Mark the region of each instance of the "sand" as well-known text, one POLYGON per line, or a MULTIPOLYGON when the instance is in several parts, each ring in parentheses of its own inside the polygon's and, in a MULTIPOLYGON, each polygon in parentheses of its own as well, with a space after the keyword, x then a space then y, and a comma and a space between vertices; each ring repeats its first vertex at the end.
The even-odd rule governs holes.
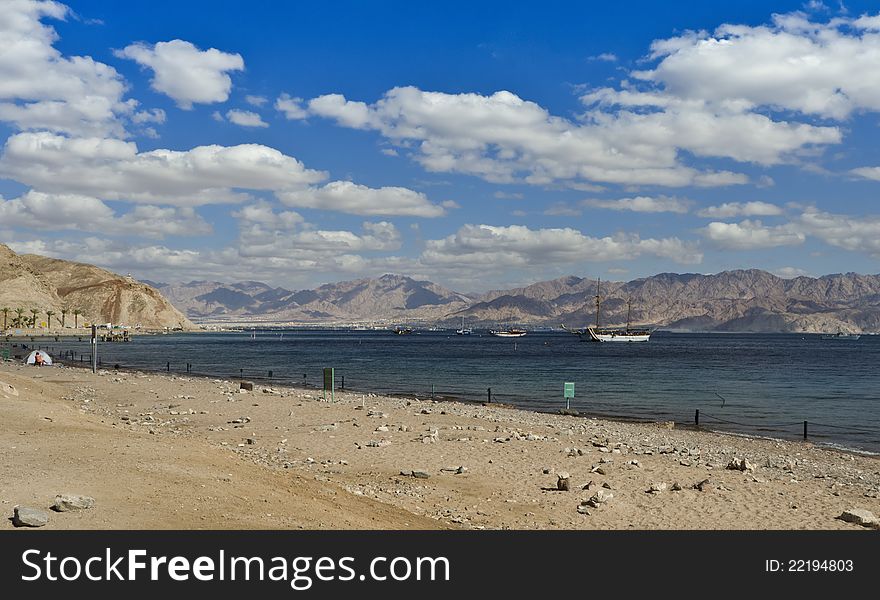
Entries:
POLYGON ((0 507, 11 517, 14 504, 46 508, 58 493, 86 494, 97 499, 94 509, 52 515, 47 528, 366 529, 864 529, 836 518, 845 510, 858 507, 880 515, 880 459, 849 454, 804 443, 742 437, 671 428, 666 424, 636 424, 530 412, 501 407, 337 392, 334 403, 321 400, 321 391, 256 385, 253 391, 240 393, 238 382, 154 373, 102 371, 96 374, 78 368, 38 368, 2 363, 0 381, 15 387, 18 396, 0 391, 0 449, 0 507), (600 491, 613 497, 600 505, 577 507, 600 491), (568 472, 569 491, 556 490, 559 472, 568 472), (727 469, 733 459, 747 459, 749 470, 727 469))

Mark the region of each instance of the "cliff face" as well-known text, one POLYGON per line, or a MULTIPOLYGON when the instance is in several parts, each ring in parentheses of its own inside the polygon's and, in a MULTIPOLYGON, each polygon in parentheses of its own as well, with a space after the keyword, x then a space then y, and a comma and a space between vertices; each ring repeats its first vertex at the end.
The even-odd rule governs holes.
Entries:
POLYGON ((10 309, 7 319, 12 320, 15 308, 24 308, 26 318, 31 316, 30 309, 39 309, 38 323, 47 321, 46 310, 54 311, 52 326, 61 325, 61 310, 67 310, 66 326, 70 326, 74 323, 73 310, 80 310, 79 322, 122 324, 153 329, 170 328, 196 329, 194 325, 155 289, 143 283, 91 265, 32 255, 18 255, 5 245, 0 244, 0 308, 6 307, 10 309))

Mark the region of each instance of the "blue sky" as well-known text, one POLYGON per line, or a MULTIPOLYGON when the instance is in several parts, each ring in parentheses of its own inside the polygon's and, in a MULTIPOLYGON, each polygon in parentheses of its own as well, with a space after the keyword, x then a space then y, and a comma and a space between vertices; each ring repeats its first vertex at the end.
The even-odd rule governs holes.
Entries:
POLYGON ((665 271, 710 273, 733 268, 763 268, 786 277, 851 271, 876 273, 880 249, 880 149, 875 142, 880 122, 880 16, 872 3, 803 2, 455 3, 428 3, 54 2, 7 0, 0 23, 0 240, 17 250, 89 262, 157 281, 258 279, 290 288, 392 272, 427 278, 466 292, 510 286, 571 274, 625 280, 665 271))

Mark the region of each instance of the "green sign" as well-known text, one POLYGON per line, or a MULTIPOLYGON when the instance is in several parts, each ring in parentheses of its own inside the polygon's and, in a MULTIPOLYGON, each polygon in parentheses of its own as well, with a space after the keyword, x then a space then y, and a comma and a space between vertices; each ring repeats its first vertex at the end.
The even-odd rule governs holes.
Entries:
POLYGON ((564 398, 575 398, 575 382, 564 382, 564 398))
POLYGON ((323 387, 324 397, 325 401, 329 390, 331 400, 334 400, 335 380, 335 368, 323 368, 323 387))

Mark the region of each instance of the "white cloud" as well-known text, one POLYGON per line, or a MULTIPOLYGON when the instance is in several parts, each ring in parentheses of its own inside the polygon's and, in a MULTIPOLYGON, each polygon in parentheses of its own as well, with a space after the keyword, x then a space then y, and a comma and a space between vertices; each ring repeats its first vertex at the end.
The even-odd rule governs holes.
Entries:
POLYGON ((444 208, 431 203, 425 194, 401 187, 393 187, 371 188, 346 181, 333 181, 321 187, 278 192, 277 196, 285 205, 293 207, 323 209, 361 215, 389 215, 431 217, 438 217, 445 214, 444 208))
POLYGON ((627 260, 643 255, 659 256, 684 264, 696 264, 702 261, 702 255, 695 244, 686 243, 676 238, 658 239, 643 239, 633 234, 599 238, 587 236, 572 228, 530 229, 524 226, 463 225, 455 234, 439 240, 428 240, 419 261, 427 267, 441 267, 459 269, 485 269, 490 265, 492 269, 525 268, 538 266, 575 264, 588 261, 627 260))
POLYGON ((723 249, 738 250, 750 250, 802 244, 806 238, 805 234, 792 224, 788 224, 772 227, 764 226, 761 221, 753 220, 744 220, 738 223, 711 222, 700 232, 718 247, 723 249))
POLYGON ((131 117, 132 122, 137 124, 154 123, 161 124, 166 121, 166 114, 164 110, 160 109, 152 109, 148 110, 135 112, 131 117))
POLYGON ((798 277, 805 276, 809 276, 809 272, 803 269, 795 267, 788 266, 784 267, 778 268, 772 271, 773 274, 784 279, 792 279, 798 277))
POLYGON ((137 106, 136 101, 124 101, 125 83, 116 70, 87 56, 64 56, 52 45, 59 39, 55 29, 40 22, 44 18, 64 20, 71 13, 67 7, 57 2, 40 2, 28 0, 4 0, 0 16, 0 121, 5 121, 20 129, 41 129, 78 135, 123 136, 126 132, 120 120, 137 106))
POLYGON ((257 95, 245 95, 245 101, 252 106, 261 107, 269 101, 266 97, 257 95))
POLYGON ((584 200, 580 203, 584 206, 614 210, 652 213, 669 212, 682 214, 688 212, 692 202, 688 200, 674 197, 663 196, 655 197, 637 196, 639 197, 624 198, 612 200, 592 199, 584 200))
POLYGON ((742 216, 776 216, 784 214, 782 208, 776 205, 759 201, 725 203, 720 205, 708 207, 697 212, 697 216, 708 218, 728 218, 742 216))
POLYGON ((211 232, 211 227, 191 208, 160 207, 147 205, 136 206, 130 211, 122 215, 117 215, 114 210, 97 198, 68 194, 46 194, 31 190, 18 198, 7 200, 0 199, 0 222, 8 226, 27 229, 56 231, 67 230, 93 232, 111 236, 162 238, 170 236, 184 236, 203 235, 211 232))
POLYGON ((688 33, 680 37, 657 41, 652 45, 653 57, 663 59, 654 69, 632 74, 641 79, 661 84, 668 93, 683 99, 697 99, 719 105, 737 103, 747 108, 760 107, 788 110, 830 119, 844 119, 857 109, 880 111, 880 74, 875 67, 880 45, 880 38, 875 33, 878 16, 866 16, 855 20, 838 17, 823 23, 811 22, 802 12, 775 16, 771 25, 753 26, 724 24, 712 32, 688 33))
POLYGON ((283 113, 288 120, 302 120, 307 118, 308 114, 304 107, 302 98, 292 97, 284 92, 276 100, 274 105, 275 109, 283 113))
POLYGON ((166 42, 159 42, 154 45, 136 43, 114 53, 119 57, 133 60, 142 66, 152 69, 154 76, 150 83, 153 89, 170 97, 183 109, 191 109, 194 103, 207 104, 227 101, 232 84, 228 72, 244 70, 244 61, 240 55, 227 53, 213 48, 203 51, 187 41, 176 39, 166 42))
POLYGON ((392 148, 384 148, 380 150, 383 155, 394 157, 398 156, 398 152, 394 149, 392 148))
POLYGON ((880 167, 862 167, 860 168, 852 169, 850 173, 859 177, 876 181, 880 181, 880 167))
POLYGON ((272 148, 255 144, 246 144, 228 147, 214 145, 196 147, 188 151, 156 150, 139 153, 136 144, 119 140, 90 138, 72 139, 43 132, 16 134, 7 140, 0 163, 0 174, 44 192, 77 194, 108 200, 121 200, 154 204, 193 205, 240 202, 246 197, 235 189, 275 190, 299 187, 319 182, 327 178, 325 173, 308 169, 299 161, 272 148))
POLYGON ((262 128, 269 127, 267 123, 263 121, 260 115, 254 112, 235 109, 227 111, 226 117, 230 122, 243 127, 255 127, 262 128))
POLYGON ((609 62, 614 62, 618 61, 618 57, 612 53, 601 53, 601 54, 593 56, 588 57, 588 60, 594 61, 609 62))
POLYGON ((850 251, 862 252, 874 257, 880 257, 880 216, 855 216, 835 214, 820 211, 815 208, 811 207, 806 209, 796 221, 797 227, 831 245, 850 251))
POLYGON ((505 183, 520 181, 537 185, 603 183, 670 186, 725 186, 749 182, 745 175, 728 171, 699 170, 681 163, 679 149, 704 157, 718 157, 770 165, 786 161, 789 154, 807 146, 840 142, 837 128, 774 121, 761 114, 714 110, 699 102, 685 102, 661 95, 630 97, 610 89, 598 90, 584 96, 584 101, 593 107, 580 123, 552 115, 539 105, 502 90, 486 97, 478 94, 448 94, 407 87, 391 89, 375 104, 351 101, 336 93, 309 100, 308 113, 333 119, 345 127, 379 130, 389 141, 403 146, 412 145, 415 157, 428 171, 468 173, 490 181, 505 183), (649 103, 663 110, 649 112, 634 109, 633 102, 649 103))

